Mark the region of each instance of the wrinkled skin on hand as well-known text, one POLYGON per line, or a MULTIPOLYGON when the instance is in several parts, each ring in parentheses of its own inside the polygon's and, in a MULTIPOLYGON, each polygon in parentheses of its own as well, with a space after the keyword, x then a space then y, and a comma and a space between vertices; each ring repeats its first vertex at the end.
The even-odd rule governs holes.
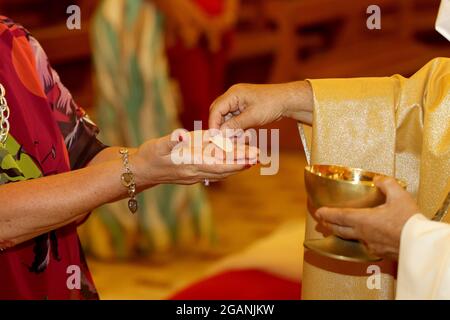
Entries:
POLYGON ((401 235, 402 230, 409 218, 420 211, 415 201, 410 194, 401 187, 394 178, 376 177, 375 184, 386 196, 386 201, 383 205, 373 208, 351 209, 353 208, 321 208, 316 211, 314 215, 322 226, 330 230, 335 234, 346 239, 357 239, 364 243, 370 252, 377 256, 387 258, 394 260, 398 260, 401 235))
POLYGON ((227 158, 232 160, 231 163, 222 161, 226 156, 225 152, 209 141, 210 136, 208 132, 202 131, 191 132, 181 131, 179 133, 170 135, 157 139, 153 139, 146 142, 140 146, 136 153, 132 155, 133 159, 132 163, 136 168, 136 177, 140 177, 143 185, 147 187, 147 183, 157 184, 162 183, 192 184, 204 181, 206 178, 212 182, 224 179, 230 176, 248 168, 257 163, 258 154, 259 152, 257 148, 244 144, 233 143, 233 150, 227 158), (192 160, 190 163, 175 163, 174 152, 187 152, 192 160), (237 155, 243 155, 240 159, 237 155))

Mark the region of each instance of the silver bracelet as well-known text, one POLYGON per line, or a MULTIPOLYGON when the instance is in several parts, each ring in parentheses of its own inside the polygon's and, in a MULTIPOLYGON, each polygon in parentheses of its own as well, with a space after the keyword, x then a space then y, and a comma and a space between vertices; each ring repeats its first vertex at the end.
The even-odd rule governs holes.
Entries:
POLYGON ((5 147, 6 147, 6 140, 7 140, 10 128, 9 118, 10 114, 10 110, 6 99, 6 91, 3 85, 0 82, 0 146, 5 147))
POLYGON ((128 207, 130 211, 134 214, 138 209, 138 203, 136 199, 136 185, 134 175, 130 168, 129 163, 129 152, 127 148, 121 148, 119 151, 122 156, 123 164, 124 164, 125 172, 121 175, 121 179, 122 185, 128 189, 128 194, 130 198, 128 201, 128 207))

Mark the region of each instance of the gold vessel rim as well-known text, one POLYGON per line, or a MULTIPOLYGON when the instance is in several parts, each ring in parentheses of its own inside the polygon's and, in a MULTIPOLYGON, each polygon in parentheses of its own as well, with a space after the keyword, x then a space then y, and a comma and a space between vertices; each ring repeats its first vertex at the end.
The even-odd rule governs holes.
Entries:
MULTIPOLYGON (((339 165, 317 164, 315 165, 309 165, 305 166, 305 170, 310 173, 316 176, 327 179, 333 181, 338 181, 350 184, 357 185, 365 185, 371 187, 376 187, 373 181, 356 181, 340 179, 334 179, 327 176, 317 174, 317 173, 312 171, 312 167, 317 166, 342 168, 351 171, 360 171, 364 173, 367 173, 372 174, 375 176, 390 177, 386 175, 379 173, 366 170, 361 168, 353 167, 348 167, 339 165)), ((407 184, 403 181, 394 177, 399 184, 404 188, 406 188, 407 184)))

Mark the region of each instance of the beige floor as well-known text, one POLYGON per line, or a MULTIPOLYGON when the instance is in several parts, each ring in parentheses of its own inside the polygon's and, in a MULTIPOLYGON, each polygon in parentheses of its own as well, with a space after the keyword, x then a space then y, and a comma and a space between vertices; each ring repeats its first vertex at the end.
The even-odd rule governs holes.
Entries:
POLYGON ((206 270, 227 255, 238 252, 254 242, 271 234, 278 226, 291 220, 303 219, 301 213, 305 203, 305 197, 303 179, 303 169, 305 162, 302 151, 295 151, 283 152, 280 157, 280 169, 278 174, 273 176, 261 176, 258 166, 246 172, 228 179, 219 185, 208 188, 208 194, 212 203, 218 236, 218 244, 216 250, 205 252, 177 252, 167 257, 143 261, 137 261, 122 263, 100 262, 89 258, 89 265, 98 289, 102 299, 163 299, 178 289, 202 277, 206 270))

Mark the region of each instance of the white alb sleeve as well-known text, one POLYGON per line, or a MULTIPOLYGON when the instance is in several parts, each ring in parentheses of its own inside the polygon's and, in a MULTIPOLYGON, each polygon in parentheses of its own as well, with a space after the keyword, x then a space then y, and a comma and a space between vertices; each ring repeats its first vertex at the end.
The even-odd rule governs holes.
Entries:
POLYGON ((407 299, 450 299, 450 224, 431 221, 421 214, 416 214, 408 220, 403 229, 401 237, 397 283, 396 298, 400 300, 407 299))

